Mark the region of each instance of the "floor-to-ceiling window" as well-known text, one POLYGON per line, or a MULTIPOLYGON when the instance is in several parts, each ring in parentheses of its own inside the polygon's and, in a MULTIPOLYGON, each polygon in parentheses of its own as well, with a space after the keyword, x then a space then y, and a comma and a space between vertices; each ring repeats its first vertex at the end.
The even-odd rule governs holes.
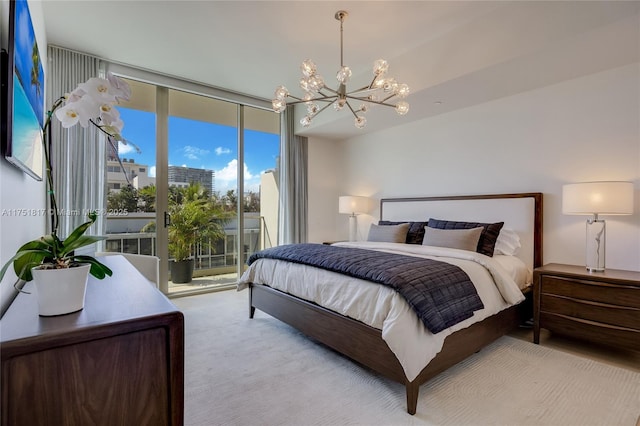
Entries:
POLYGON ((233 286, 243 269, 247 256, 254 251, 276 244, 277 236, 278 194, 277 181, 279 150, 279 116, 267 109, 213 96, 203 87, 202 92, 193 90, 193 84, 187 85, 190 90, 168 89, 166 85, 147 83, 129 79, 132 89, 131 101, 119 107, 124 123, 123 136, 141 149, 137 152, 133 145, 121 145, 108 162, 109 211, 127 213, 108 218, 106 250, 158 255, 161 259, 163 281, 159 287, 169 294, 189 293, 233 286))

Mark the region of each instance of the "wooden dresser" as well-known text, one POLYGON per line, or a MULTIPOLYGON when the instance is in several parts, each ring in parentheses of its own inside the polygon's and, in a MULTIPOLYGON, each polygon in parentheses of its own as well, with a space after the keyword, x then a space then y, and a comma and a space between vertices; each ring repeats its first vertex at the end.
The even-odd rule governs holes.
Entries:
POLYGON ((608 269, 604 272, 588 272, 584 266, 579 266, 556 264, 549 264, 534 270, 534 343, 539 343, 540 329, 544 328, 557 333, 588 340, 593 342, 640 351, 640 272, 608 269))
MULTIPOLYGON (((115 273, 103 280, 89 279, 84 310, 76 313, 55 317, 38 317, 36 295, 19 294, 0 321, 1 393, 1 425, 6 426, 63 425, 183 425, 184 403, 184 317, 169 300, 154 287, 122 256, 108 256, 102 259, 115 273)), ((27 283, 25 290, 32 291, 32 283, 27 283)))

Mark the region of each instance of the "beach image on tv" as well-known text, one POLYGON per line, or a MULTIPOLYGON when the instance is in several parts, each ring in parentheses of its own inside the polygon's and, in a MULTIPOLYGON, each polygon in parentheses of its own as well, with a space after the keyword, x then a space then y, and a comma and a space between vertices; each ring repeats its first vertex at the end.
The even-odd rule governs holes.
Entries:
POLYGON ((32 171, 36 178, 42 178, 43 158, 41 134, 41 130, 44 124, 44 74, 41 60, 30 15, 26 1, 15 1, 14 64, 12 148, 11 156, 32 171))

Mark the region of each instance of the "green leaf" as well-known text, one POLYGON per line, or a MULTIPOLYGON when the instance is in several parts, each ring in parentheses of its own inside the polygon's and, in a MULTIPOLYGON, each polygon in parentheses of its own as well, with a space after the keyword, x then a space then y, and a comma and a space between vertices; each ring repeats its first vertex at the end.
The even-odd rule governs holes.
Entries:
POLYGON ((94 243, 98 241, 104 240, 108 237, 104 236, 82 236, 82 235, 71 241, 67 238, 63 244, 63 247, 60 254, 61 256, 65 256, 77 249, 94 243))
POLYGON ((87 263, 91 264, 90 271, 91 275, 98 279, 102 279, 106 276, 112 276, 112 270, 108 267, 94 258, 90 256, 83 255, 73 256, 73 260, 79 263, 87 263))
POLYGON ((86 231, 95 221, 97 217, 96 212, 89 212, 88 216, 90 220, 84 223, 79 226, 67 237, 65 241, 66 247, 71 244, 83 235, 86 231))
POLYGON ((32 268, 41 264, 43 260, 50 256, 50 251, 39 249, 28 249, 18 251, 4 266, 0 272, 0 280, 3 278, 9 265, 13 263, 14 270, 17 276, 21 279, 28 281, 32 281, 31 268, 32 268))

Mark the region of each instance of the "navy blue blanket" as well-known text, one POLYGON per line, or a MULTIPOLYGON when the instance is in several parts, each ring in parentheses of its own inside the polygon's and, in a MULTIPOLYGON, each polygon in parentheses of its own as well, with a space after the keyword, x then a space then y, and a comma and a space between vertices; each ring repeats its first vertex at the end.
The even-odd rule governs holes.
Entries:
POLYGON ((417 257, 356 248, 332 246, 319 244, 290 244, 266 249, 251 255, 247 261, 249 265, 261 258, 276 259, 313 266, 389 286, 402 295, 431 332, 436 333, 456 324, 472 316, 474 311, 484 308, 484 306, 467 274, 457 266, 439 261, 417 257))

